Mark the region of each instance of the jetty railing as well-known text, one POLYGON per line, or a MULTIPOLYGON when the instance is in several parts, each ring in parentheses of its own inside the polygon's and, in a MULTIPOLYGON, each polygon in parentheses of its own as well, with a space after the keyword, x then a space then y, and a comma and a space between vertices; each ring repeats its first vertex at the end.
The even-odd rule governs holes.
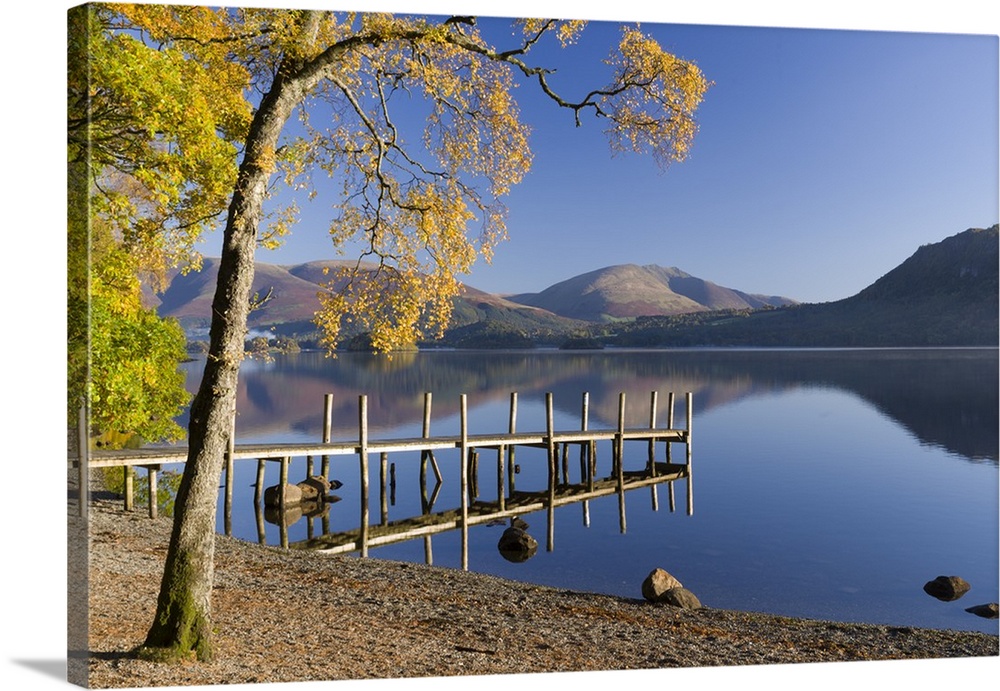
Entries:
MULTIPOLYGON (((470 525, 470 498, 478 494, 478 461, 480 449, 497 451, 498 508, 501 512, 514 495, 515 453, 519 446, 545 449, 548 468, 548 496, 545 502, 550 513, 556 507, 560 458, 565 478, 570 447, 578 446, 581 462, 588 467, 589 492, 599 492, 594 479, 598 442, 611 442, 612 470, 617 492, 622 493, 625 485, 624 453, 626 441, 647 443, 646 467, 654 481, 658 472, 667 476, 665 480, 687 479, 687 513, 693 513, 693 498, 691 485, 693 393, 685 393, 686 414, 683 428, 674 425, 675 393, 668 394, 666 427, 657 427, 657 391, 650 394, 649 424, 645 427, 626 427, 626 393, 619 393, 617 425, 613 428, 594 429, 589 426, 589 393, 583 393, 580 429, 556 431, 554 424, 554 402, 552 392, 545 395, 546 426, 544 431, 516 432, 518 394, 511 392, 507 432, 470 435, 468 425, 468 395, 461 394, 459 402, 459 435, 431 436, 430 431, 432 394, 426 393, 421 437, 374 439, 369 436, 367 394, 358 396, 358 436, 353 440, 332 441, 333 394, 324 396, 323 441, 315 443, 236 444, 231 430, 225 470, 225 505, 227 531, 232 501, 233 463, 240 460, 258 461, 255 501, 259 503, 263 493, 265 463, 280 462, 280 488, 288 484, 288 470, 292 458, 307 457, 307 476, 312 475, 314 458, 321 458, 321 476, 328 478, 331 457, 357 455, 361 482, 361 523, 358 543, 363 557, 372 543, 369 537, 368 477, 370 457, 375 453, 381 460, 384 475, 385 460, 390 453, 419 452, 421 483, 424 487, 428 465, 432 468, 440 486, 442 479, 435 452, 459 449, 461 503, 456 519, 462 527, 470 525), (677 443, 685 445, 685 462, 673 465, 671 445, 677 443), (657 442, 665 445, 665 463, 657 463, 654 456, 657 442)), ((167 464, 185 464, 189 452, 186 446, 152 447, 112 450, 88 448, 85 415, 80 413, 79 455, 69 457, 70 468, 78 470, 80 514, 85 516, 89 487, 86 473, 91 469, 122 467, 125 472, 125 510, 135 507, 132 486, 133 468, 144 468, 149 475, 149 516, 157 517, 156 489, 158 472, 167 464)), ((463 530, 463 565, 467 551, 467 531, 463 530)), ((672 507, 674 486, 670 483, 672 507)), ((284 502, 284 490, 278 494, 284 502)))

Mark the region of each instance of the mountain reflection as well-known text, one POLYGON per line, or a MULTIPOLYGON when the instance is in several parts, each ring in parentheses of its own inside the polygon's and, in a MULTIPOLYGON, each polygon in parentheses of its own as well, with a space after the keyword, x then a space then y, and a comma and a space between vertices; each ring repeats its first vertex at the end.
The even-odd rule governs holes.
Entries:
MULTIPOLYGON (((782 350, 691 350, 517 351, 433 351, 399 354, 392 357, 347 352, 332 360, 316 352, 279 356, 269 363, 249 361, 242 368, 238 400, 237 440, 259 439, 280 440, 290 435, 319 440, 322 436, 324 395, 333 394, 334 438, 352 438, 356 435, 358 394, 366 394, 372 427, 384 429, 421 424, 425 392, 433 392, 433 417, 457 415, 460 394, 468 394, 470 407, 506 402, 513 391, 523 400, 540 400, 551 391, 557 412, 579 419, 581 392, 589 392, 590 426, 613 427, 617 421, 619 392, 627 394, 626 427, 648 425, 650 392, 660 392, 657 409, 658 424, 667 424, 667 391, 677 392, 679 407, 686 391, 694 392, 695 414, 744 399, 800 388, 820 387, 842 390, 867 401, 888 418, 904 427, 923 444, 933 445, 970 460, 998 462, 998 351, 994 349, 782 350)), ((188 389, 195 390, 202 362, 188 363, 188 389)), ((507 429, 505 416, 495 422, 489 432, 507 429)), ((528 419, 523 429, 543 427, 528 419)), ((678 408, 677 425, 683 425, 683 411, 678 408)))

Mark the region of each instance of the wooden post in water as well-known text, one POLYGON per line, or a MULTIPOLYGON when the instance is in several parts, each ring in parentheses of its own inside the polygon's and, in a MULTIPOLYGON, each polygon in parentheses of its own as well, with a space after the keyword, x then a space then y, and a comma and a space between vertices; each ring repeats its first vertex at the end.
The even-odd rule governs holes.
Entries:
POLYGON ((287 515, 287 509, 286 494, 288 483, 288 475, 290 458, 286 456, 280 457, 279 486, 279 534, 280 544, 282 548, 287 548, 288 544, 287 515))
POLYGON ((461 547, 462 554, 461 561, 463 571, 468 569, 468 472, 467 458, 468 454, 468 431, 467 408, 467 394, 460 394, 460 484, 461 506, 461 526, 462 530, 461 547))
POLYGON ((474 448, 470 448, 468 457, 469 471, 469 498, 471 502, 479 497, 478 477, 478 470, 479 452, 474 448))
MULTIPOLYGON (((259 544, 266 545, 266 536, 265 521, 263 509, 259 495, 255 491, 255 500, 254 500, 256 524, 259 544)), ((258 473, 258 487, 263 487, 263 473, 262 470, 258 473)), ((263 460, 259 460, 259 468, 263 468, 263 460)))
POLYGON ((280 510, 278 519, 279 531, 279 544, 283 549, 287 549, 289 544, 288 525, 288 516, 283 506, 280 510))
POLYGON ((260 458, 258 460, 255 489, 254 498, 256 503, 260 504, 262 501, 264 489, 264 480, 266 459, 260 458))
MULTIPOLYGON (((424 397, 422 436, 425 439, 429 437, 430 425, 431 392, 425 392, 424 397)), ((420 454, 419 478, 422 494, 426 499, 426 484, 427 474, 428 454, 428 450, 422 450, 420 454)), ((426 501, 425 499, 424 504, 426 506, 426 501)))
POLYGON ((385 452, 380 453, 380 496, 381 524, 386 525, 388 521, 387 481, 388 454, 385 452))
POLYGON ((546 439, 548 459, 548 504, 547 508, 548 522, 547 551, 554 551, 554 509, 556 480, 558 471, 557 466, 556 449, 554 439, 554 426, 553 395, 550 391, 545 397, 546 405, 546 439))
POLYGON ((433 565, 433 556, 432 537, 429 535, 423 537, 425 556, 425 563, 428 565, 433 565))
MULTIPOLYGON (((506 477, 507 459, 507 445, 501 443, 497 449, 497 502, 498 510, 503 511, 506 506, 506 495, 505 486, 508 481, 506 477)), ((516 394, 511 393, 511 401, 512 411, 516 394)), ((512 474, 513 470, 511 467, 510 471, 512 474)))
POLYGON ((390 479, 389 483, 390 491, 390 505, 395 506, 396 500, 395 494, 396 492, 396 468, 395 463, 391 463, 389 467, 390 474, 389 472, 390 479))
MULTIPOLYGON (((649 426, 651 431, 656 429, 657 403, 658 392, 654 390, 651 393, 650 405, 649 426)), ((655 477, 656 473, 655 462, 655 442, 651 437, 648 444, 648 461, 651 474, 655 477)))
POLYGON ((562 482, 566 485, 570 484, 569 467, 569 457, 568 459, 569 445, 567 442, 562 445, 562 482))
MULTIPOLYGON (((323 429, 322 440, 324 444, 330 443, 332 438, 332 421, 333 399, 333 394, 327 393, 324 397, 323 429)), ((321 474, 324 478, 329 479, 330 465, 330 460, 328 455, 321 456, 321 474)))
MULTIPOLYGON (((657 413, 658 391, 651 391, 649 425, 651 432, 656 429, 656 419, 657 413)), ((655 456, 655 442, 651 435, 648 445, 648 466, 651 477, 656 477, 657 475, 655 456)), ((658 489, 656 484, 650 485, 652 509, 654 511, 658 511, 658 489)))
MULTIPOLYGON (((444 479, 443 478, 435 457, 433 451, 428 449, 421 452, 421 476, 426 479, 426 469, 428 460, 431 464, 439 485, 444 479)), ((422 433, 422 437, 426 439, 430 437, 430 426, 432 402, 432 392, 426 392, 424 398, 424 411, 422 433)))
POLYGON ((501 444, 498 448, 496 469, 497 505, 499 511, 505 510, 505 486, 506 482, 505 471, 505 445, 501 444))
POLYGON ((616 485, 618 492, 619 504, 620 531, 623 535, 626 531, 626 523, 624 499, 624 473, 623 469, 625 414, 625 393, 621 392, 619 398, 619 405, 617 433, 615 441, 617 461, 616 466, 616 485))
POLYGON ((157 500, 158 487, 157 483, 158 477, 159 465, 147 466, 147 474, 149 494, 149 503, 148 510, 150 518, 155 519, 158 515, 158 498, 157 500))
POLYGON ((692 392, 686 392, 686 461, 687 483, 687 515, 693 515, 692 465, 692 454, 691 435, 693 415, 693 396, 692 392))
MULTIPOLYGON (((515 445, 511 444, 508 449, 507 463, 508 485, 508 491, 512 496, 515 490, 515 445)), ((509 434, 513 435, 516 431, 517 403, 517 392, 511 392, 510 397, 509 424, 508 429, 509 434)))
MULTIPOLYGON (((668 393, 668 410, 667 408, 668 418, 667 423, 668 429, 674 429, 674 419, 675 393, 672 391, 668 393)), ((668 490, 669 508, 670 512, 674 512, 675 508, 675 503, 674 482, 668 483, 668 490)), ((672 447, 672 443, 669 439, 665 441, 665 449, 666 463, 669 465, 672 459, 671 451, 672 447)))
POLYGON ((289 466, 290 458, 286 456, 280 457, 279 486, 279 507, 281 512, 284 513, 286 508, 286 493, 288 482, 289 466))
MULTIPOLYGON (((591 442, 585 441, 581 443, 580 454, 581 482, 586 483, 588 490, 593 491, 593 474, 591 466, 591 442)), ((587 432, 589 423, 589 392, 582 393, 581 414, 581 432, 587 432)), ((584 526, 590 526, 589 500, 583 500, 582 505, 584 526)))
POLYGON ((359 458, 361 494, 360 552, 362 557, 367 557, 368 549, 369 495, 368 466, 368 432, 367 395, 359 395, 359 458))

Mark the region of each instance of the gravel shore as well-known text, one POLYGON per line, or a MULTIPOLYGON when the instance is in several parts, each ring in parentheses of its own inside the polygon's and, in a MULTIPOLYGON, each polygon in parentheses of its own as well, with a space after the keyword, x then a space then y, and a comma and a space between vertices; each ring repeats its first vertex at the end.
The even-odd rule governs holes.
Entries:
POLYGON ((89 650, 70 657, 86 663, 86 684, 94 688, 144 687, 322 680, 375 679, 754 665, 844 661, 998 657, 998 637, 984 634, 804 620, 707 608, 689 610, 632 599, 540 587, 441 567, 288 551, 218 536, 213 613, 216 629, 217 658, 207 663, 164 664, 135 660, 128 652, 141 643, 152 617, 171 526, 170 518, 151 519, 139 512, 126 515, 118 502, 94 500, 89 510, 89 650))

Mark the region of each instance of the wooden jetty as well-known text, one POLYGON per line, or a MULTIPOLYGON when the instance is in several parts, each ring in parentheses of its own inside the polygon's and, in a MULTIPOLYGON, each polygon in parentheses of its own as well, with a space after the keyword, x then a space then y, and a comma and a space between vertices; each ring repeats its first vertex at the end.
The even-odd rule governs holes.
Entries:
MULTIPOLYGON (((362 502, 360 533, 355 541, 364 557, 368 548, 383 541, 371 535, 368 500, 369 466, 373 455, 380 459, 383 489, 387 455, 402 452, 419 452, 421 485, 425 486, 427 466, 433 470, 440 485, 442 479, 435 451, 459 450, 461 503, 454 520, 466 528, 476 520, 470 517, 470 503, 478 493, 478 467, 480 450, 496 451, 497 469, 497 511, 511 514, 527 511, 514 488, 515 454, 519 446, 545 449, 548 467, 548 496, 541 501, 550 512, 560 503, 557 488, 561 461, 565 478, 570 447, 577 447, 587 486, 583 489, 597 496, 608 492, 608 483, 598 483, 595 477, 598 442, 611 443, 612 489, 622 496, 629 471, 624 470, 625 443, 644 442, 647 448, 645 468, 651 480, 668 481, 684 478, 687 483, 687 511, 692 512, 691 474, 693 401, 691 392, 685 393, 685 425, 677 428, 674 423, 675 394, 668 394, 666 427, 657 426, 657 391, 650 394, 648 427, 626 428, 626 393, 619 393, 617 425, 613 428, 594 429, 589 426, 589 393, 583 393, 579 430, 555 430, 553 393, 545 394, 546 426, 543 431, 523 432, 516 431, 518 395, 511 392, 507 432, 470 434, 468 427, 468 395, 459 396, 460 426, 458 435, 431 436, 430 431, 432 394, 425 393, 422 436, 409 438, 371 439, 369 433, 367 395, 358 396, 358 434, 355 440, 332 441, 332 394, 325 395, 323 441, 310 443, 238 444, 231 433, 225 472, 225 506, 227 526, 232 502, 233 463, 242 460, 257 460, 256 503, 261 502, 265 463, 278 462, 281 466, 279 486, 288 484, 288 469, 292 458, 307 458, 307 475, 312 475, 314 458, 321 459, 321 475, 328 478, 330 459, 337 456, 357 456, 359 464, 362 502), (671 444, 682 443, 685 449, 684 463, 672 464, 671 444), (665 463, 655 461, 655 446, 664 443, 665 463)), ((123 467, 126 479, 125 510, 134 509, 131 483, 135 467, 144 468, 148 474, 151 497, 156 498, 157 473, 167 464, 184 464, 187 460, 187 447, 177 446, 113 450, 92 450, 86 442, 86 417, 81 412, 79 436, 84 455, 69 458, 70 467, 79 470, 80 514, 86 513, 87 471, 96 468, 123 467)), ((149 501, 149 515, 155 518, 157 510, 155 498, 149 501)), ((463 566, 467 552, 467 531, 463 530, 463 566)))

